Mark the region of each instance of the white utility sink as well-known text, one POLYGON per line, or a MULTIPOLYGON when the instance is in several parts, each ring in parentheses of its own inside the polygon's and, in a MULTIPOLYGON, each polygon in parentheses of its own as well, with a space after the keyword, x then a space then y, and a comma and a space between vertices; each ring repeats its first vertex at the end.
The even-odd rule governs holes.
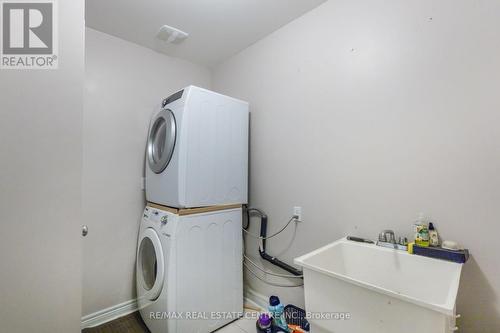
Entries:
POLYGON ((355 242, 343 238, 319 249, 295 259, 295 263, 304 268, 304 283, 306 310, 314 314, 311 319, 312 333, 323 332, 348 333, 422 333, 439 333, 456 331, 455 320, 455 306, 462 265, 456 263, 409 254, 403 251, 385 248, 370 244, 355 242), (323 313, 323 318, 319 318, 319 313, 323 313))

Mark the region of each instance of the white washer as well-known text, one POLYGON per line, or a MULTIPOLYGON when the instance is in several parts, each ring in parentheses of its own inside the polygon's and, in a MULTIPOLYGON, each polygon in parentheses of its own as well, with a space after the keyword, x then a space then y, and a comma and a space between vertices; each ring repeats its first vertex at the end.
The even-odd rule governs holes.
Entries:
POLYGON ((249 112, 249 106, 246 102, 193 86, 189 86, 165 99, 158 107, 151 120, 148 137, 146 163, 146 195, 147 201, 171 207, 200 207, 225 204, 247 203, 249 112))
POLYGON ((242 221, 242 208, 215 211, 190 215, 179 215, 147 206, 144 212, 139 234, 136 267, 138 305, 142 318, 152 333, 205 333, 213 331, 240 317, 243 311, 242 239, 241 233, 242 221), (220 315, 211 315, 217 311, 220 315))

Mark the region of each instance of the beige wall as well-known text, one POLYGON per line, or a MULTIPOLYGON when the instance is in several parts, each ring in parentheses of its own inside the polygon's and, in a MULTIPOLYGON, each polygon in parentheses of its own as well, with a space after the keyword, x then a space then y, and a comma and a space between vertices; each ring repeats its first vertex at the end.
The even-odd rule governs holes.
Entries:
POLYGON ((0 311, 0 331, 12 333, 36 332, 41 333, 80 332, 81 294, 81 272, 80 267, 81 245, 80 225, 81 221, 81 196, 82 128, 84 63, 84 3, 80 0, 58 1, 59 13, 59 70, 0 70, 0 311))
MULTIPOLYGON (((431 215, 444 238, 459 241, 472 250, 472 260, 464 267, 458 309, 462 313, 461 332, 495 333, 500 326, 500 267, 498 263, 498 236, 500 232, 500 94, 500 3, 496 1, 443 0, 392 1, 331 0, 250 47, 216 68, 213 79, 214 89, 251 102, 251 204, 266 211, 270 218, 270 232, 276 231, 290 216, 294 205, 302 205, 304 223, 297 226, 294 239, 292 228, 283 235, 269 241, 270 252, 288 261, 297 256, 348 234, 375 238, 381 229, 392 228, 399 234, 411 236, 413 219, 422 211, 431 215)), ((287 302, 303 304, 302 289, 283 289, 266 286, 249 276, 250 285, 262 294, 278 293, 287 302)), ((258 255, 255 243, 249 238, 246 249, 253 256, 258 255)))
POLYGON ((211 78, 209 70, 191 63, 169 57, 91 29, 86 29, 86 64, 84 120, 83 189, 83 218, 89 229, 89 235, 84 239, 83 256, 83 315, 87 315, 135 298, 135 259, 138 228, 144 206, 144 194, 141 188, 141 179, 143 172, 145 146, 149 119, 155 105, 171 93, 190 84, 210 88, 211 78))

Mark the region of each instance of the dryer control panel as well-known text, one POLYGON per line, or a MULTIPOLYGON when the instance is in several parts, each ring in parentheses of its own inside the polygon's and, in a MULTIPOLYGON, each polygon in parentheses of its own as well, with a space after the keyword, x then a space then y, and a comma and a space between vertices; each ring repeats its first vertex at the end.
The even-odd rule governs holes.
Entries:
POLYGON ((172 103, 172 102, 181 98, 183 94, 184 90, 180 90, 182 91, 177 92, 166 98, 162 101, 162 107, 164 107, 168 104, 172 103))

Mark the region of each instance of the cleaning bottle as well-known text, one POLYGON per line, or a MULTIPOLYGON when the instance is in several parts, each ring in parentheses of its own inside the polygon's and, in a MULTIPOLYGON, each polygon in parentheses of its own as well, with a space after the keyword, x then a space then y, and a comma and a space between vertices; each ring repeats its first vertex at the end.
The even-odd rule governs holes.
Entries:
POLYGON ((257 333, 271 333, 273 332, 272 327, 272 320, 268 314, 264 313, 263 313, 261 314, 260 314, 258 319, 256 323, 257 333))
POLYGON ((429 232, 425 217, 423 213, 420 213, 415 224, 415 244, 419 246, 428 247, 429 245, 429 232))
POLYGON ((429 242, 430 246, 434 246, 435 247, 439 246, 439 236, 437 231, 434 226, 432 222, 430 222, 429 225, 428 230, 429 228, 429 242))
POLYGON ((273 323, 277 329, 278 330, 274 330, 278 332, 284 331, 282 332, 289 332, 288 326, 286 320, 283 315, 284 311, 284 305, 282 304, 277 296, 271 296, 269 300, 269 311, 272 315, 273 319, 273 323))

